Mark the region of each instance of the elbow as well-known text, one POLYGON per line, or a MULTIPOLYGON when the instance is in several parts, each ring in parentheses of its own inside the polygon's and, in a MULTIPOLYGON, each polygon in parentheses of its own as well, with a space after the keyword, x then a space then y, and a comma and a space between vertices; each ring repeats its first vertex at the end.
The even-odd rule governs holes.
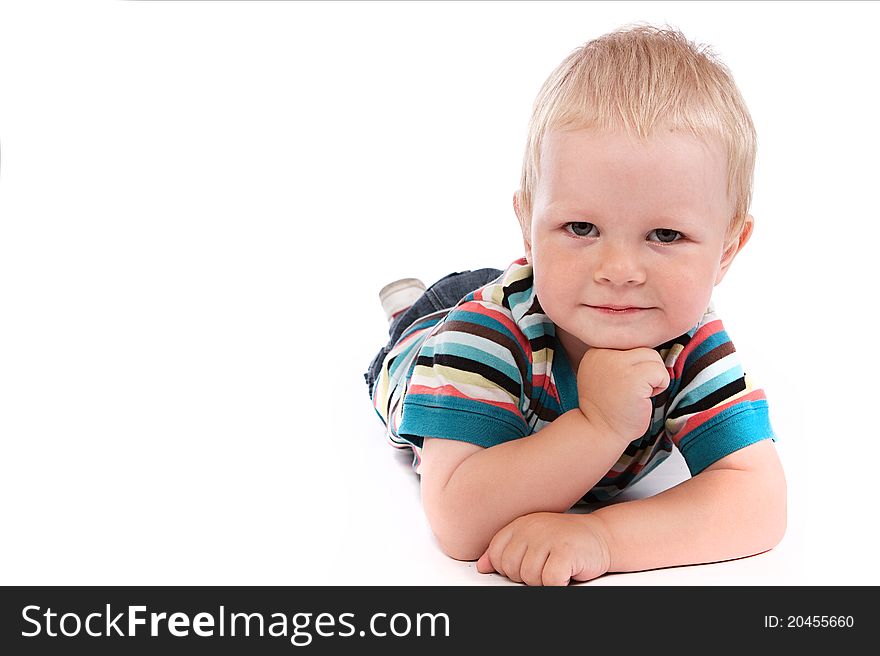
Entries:
POLYGON ((746 519, 746 534, 750 535, 751 550, 754 554, 771 550, 781 543, 787 530, 787 482, 781 462, 773 449, 768 449, 770 441, 763 442, 764 450, 763 457, 744 472, 745 476, 737 476, 737 494, 749 509, 746 519))
POLYGON ((436 517, 429 517, 429 522, 435 537, 442 551, 448 556, 456 560, 465 561, 473 561, 478 559, 488 547, 488 541, 475 530, 467 526, 465 522, 449 517, 440 518, 436 517))
POLYGON ((458 469, 438 467, 435 460, 434 468, 423 472, 421 483, 421 499, 426 518, 443 553, 457 561, 475 561, 482 555, 494 533, 492 512, 481 503, 475 503, 475 498, 483 499, 485 494, 481 486, 474 483, 473 474, 466 474, 453 480, 453 476, 458 469))
POLYGON ((435 536, 442 551, 451 558, 461 561, 475 561, 482 555, 488 545, 481 545, 476 542, 458 538, 457 536, 442 535, 435 531, 435 536))
POLYGON ((784 537, 787 527, 787 516, 783 505, 782 511, 774 513, 771 517, 765 518, 765 528, 761 535, 761 540, 755 552, 762 553, 770 550, 779 545, 784 537))
POLYGON ((782 540, 785 534, 787 527, 787 487, 783 478, 781 485, 781 491, 779 492, 778 505, 775 515, 773 525, 774 530, 771 531, 772 539, 772 543, 770 548, 777 546, 782 540))
POLYGON ((787 527, 787 487, 784 475, 780 474, 766 493, 763 505, 765 511, 763 519, 764 527, 763 533, 764 539, 764 548, 760 551, 768 551, 776 547, 783 540, 787 527))
POLYGON ((425 510, 432 531, 442 551, 448 556, 456 560, 465 561, 477 560, 488 547, 488 539, 479 529, 478 524, 468 520, 468 510, 447 506, 430 508, 426 506, 425 510))

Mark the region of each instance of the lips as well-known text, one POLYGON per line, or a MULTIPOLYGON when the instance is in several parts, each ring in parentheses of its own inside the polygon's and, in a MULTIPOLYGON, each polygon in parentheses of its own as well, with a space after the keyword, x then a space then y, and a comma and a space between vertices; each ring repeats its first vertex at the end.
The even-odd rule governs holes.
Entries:
POLYGON ((621 310, 640 309, 647 309, 639 306, 618 305, 614 304, 606 304, 604 305, 588 305, 591 307, 599 309, 621 310))
POLYGON ((587 305, 587 307, 602 313, 613 315, 620 315, 635 314, 651 308, 647 308, 638 306, 631 306, 612 304, 607 305, 587 305))

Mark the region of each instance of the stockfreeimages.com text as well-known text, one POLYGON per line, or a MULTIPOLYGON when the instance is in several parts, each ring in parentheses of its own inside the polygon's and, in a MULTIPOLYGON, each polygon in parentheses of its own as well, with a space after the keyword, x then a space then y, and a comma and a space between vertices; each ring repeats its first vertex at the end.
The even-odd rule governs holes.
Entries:
POLYGON ((265 617, 263 613, 229 612, 221 605, 217 613, 200 612, 191 617, 187 612, 148 612, 145 605, 130 605, 124 610, 115 614, 107 603, 104 612, 92 612, 83 618, 75 612, 58 613, 50 608, 43 610, 40 606, 29 605, 22 608, 22 619, 28 624, 21 634, 24 637, 75 637, 82 633, 92 637, 136 637, 149 631, 149 636, 169 635, 175 637, 187 637, 191 634, 200 637, 228 636, 289 637, 291 644, 298 646, 308 646, 316 635, 322 637, 349 637, 353 636, 396 637, 412 636, 437 637, 450 637, 450 618, 444 613, 373 613, 366 628, 358 629, 353 622, 355 613, 324 613, 300 612, 289 615, 277 612, 265 617))

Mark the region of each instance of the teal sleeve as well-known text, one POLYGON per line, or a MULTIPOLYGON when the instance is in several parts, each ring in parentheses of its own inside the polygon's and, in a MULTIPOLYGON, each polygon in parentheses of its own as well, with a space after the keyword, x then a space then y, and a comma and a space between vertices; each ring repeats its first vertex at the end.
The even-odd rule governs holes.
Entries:
POLYGON ((488 447, 529 435, 529 429, 524 420, 517 421, 509 412, 504 411, 492 412, 492 406, 475 400, 446 396, 440 397, 428 395, 407 395, 404 401, 402 421, 398 429, 399 436, 421 448, 424 437, 434 437, 451 439, 468 442, 484 447, 488 447))
POLYGON ((775 440, 775 435, 770 423, 767 400, 761 399, 736 404, 711 417, 681 439, 678 446, 692 475, 696 475, 715 462, 728 455, 747 446, 769 438, 775 440))

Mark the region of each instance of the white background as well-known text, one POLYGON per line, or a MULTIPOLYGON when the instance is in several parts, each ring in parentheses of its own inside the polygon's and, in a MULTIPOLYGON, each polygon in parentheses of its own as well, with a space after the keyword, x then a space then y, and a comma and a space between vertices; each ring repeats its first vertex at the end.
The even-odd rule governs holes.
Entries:
MULTIPOLYGON (((559 3, 37 2, 0 3, 0 584, 508 584, 442 555, 424 521, 408 457, 383 443, 382 427, 370 404, 361 373, 388 335, 376 291, 389 280, 415 275, 429 284, 452 270, 506 265, 523 253, 510 198, 517 186, 531 103, 545 77, 575 46, 633 21, 669 24, 713 48, 731 69, 752 112, 760 139, 754 198, 756 232, 715 297, 746 368, 767 392, 789 483, 790 523, 784 542, 767 554, 732 562, 604 577, 590 584, 879 584, 875 455, 878 443, 876 294, 878 249, 877 3, 559 3)), ((657 471, 659 490, 682 474, 674 460, 657 471)))

